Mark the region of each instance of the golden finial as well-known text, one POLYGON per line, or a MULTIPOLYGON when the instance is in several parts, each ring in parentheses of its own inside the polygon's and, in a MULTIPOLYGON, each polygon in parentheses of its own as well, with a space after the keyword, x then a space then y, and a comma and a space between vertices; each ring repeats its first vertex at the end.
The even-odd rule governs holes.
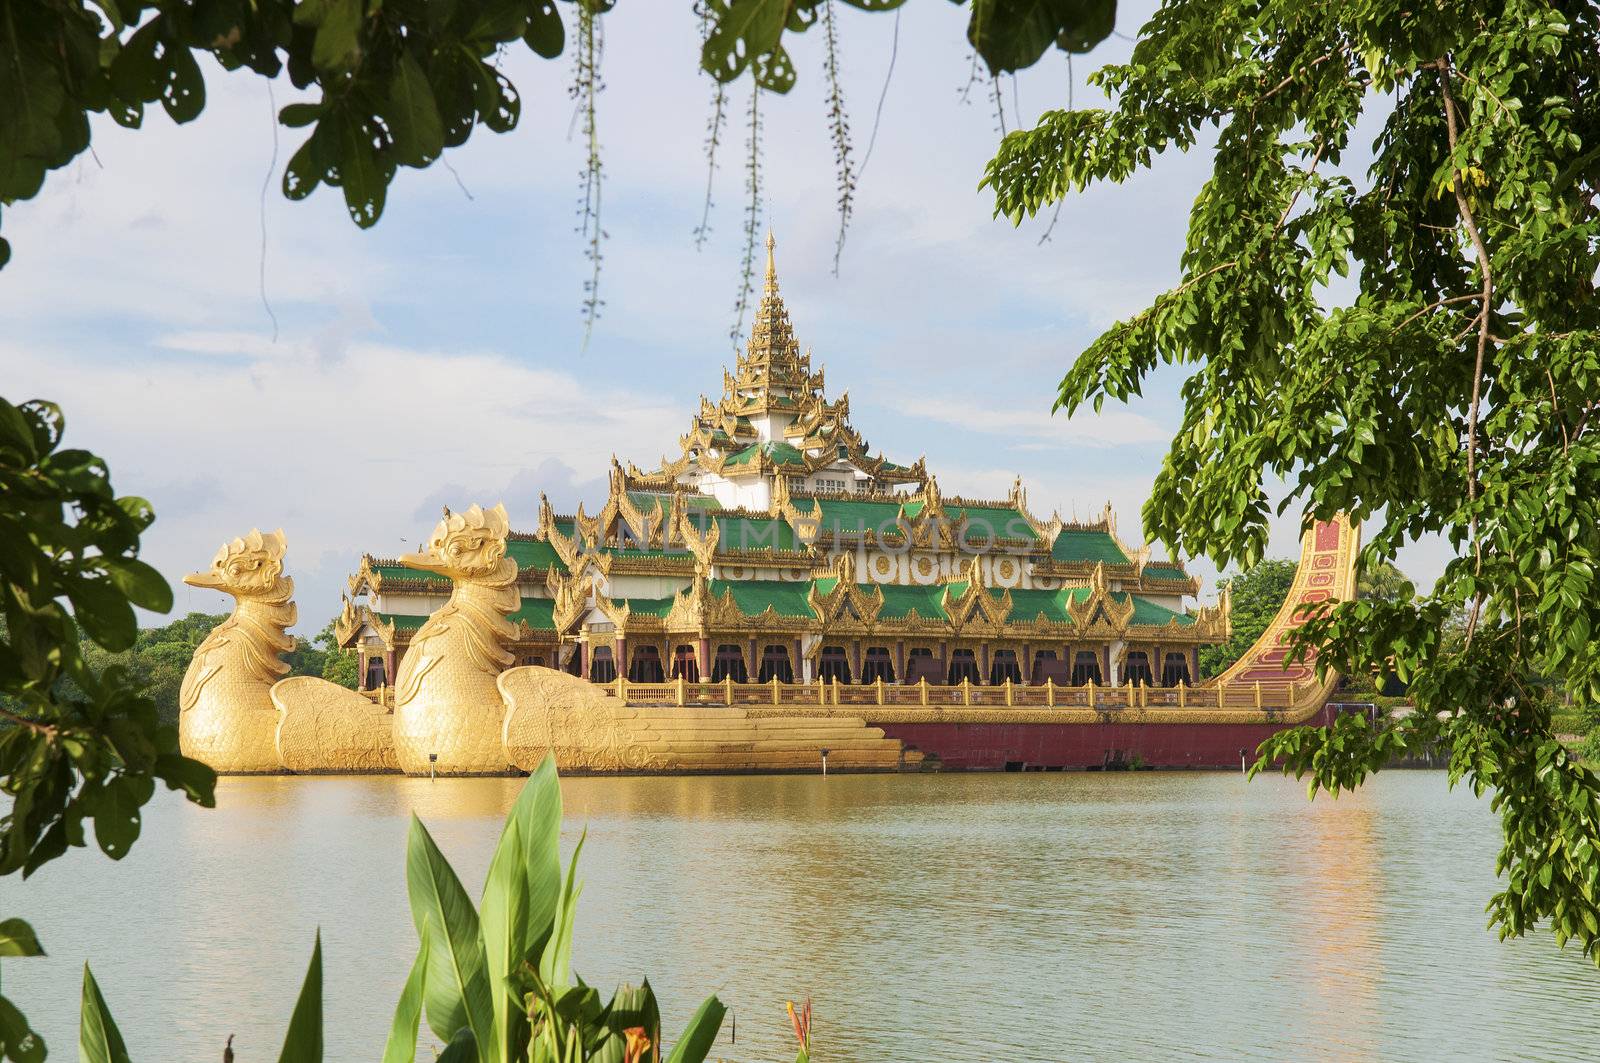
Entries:
POLYGON ((770 228, 765 241, 767 255, 765 281, 765 290, 769 293, 775 293, 777 289, 777 284, 774 252, 775 240, 770 228))

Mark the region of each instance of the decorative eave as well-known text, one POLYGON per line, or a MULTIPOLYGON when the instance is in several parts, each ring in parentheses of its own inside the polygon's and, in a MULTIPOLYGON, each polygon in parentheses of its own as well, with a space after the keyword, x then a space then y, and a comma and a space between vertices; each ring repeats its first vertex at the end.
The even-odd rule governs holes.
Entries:
POLYGON ((844 553, 839 556, 829 575, 837 581, 833 589, 825 594, 819 593, 814 581, 808 593, 808 604, 826 627, 852 621, 864 625, 875 625, 884 604, 884 596, 881 587, 874 585, 870 591, 865 590, 856 582, 853 554, 844 553))
POLYGON ((370 627, 378 636, 386 651, 396 649, 401 641, 409 641, 409 636, 403 640, 398 639, 395 624, 383 619, 366 605, 355 605, 346 597, 339 618, 335 621, 334 632, 336 643, 343 649, 355 648, 360 632, 370 627))
POLYGON ((965 577, 966 586, 960 595, 952 595, 952 586, 947 584, 941 598, 941 607, 953 631, 960 632, 970 628, 982 628, 996 633, 1005 626, 1012 606, 1012 599, 1008 589, 999 598, 993 597, 983 583, 980 559, 974 556, 969 563, 965 577))
POLYGON ((1089 584, 1090 594, 1082 601, 1068 601, 1066 609, 1076 628, 1089 636, 1117 637, 1126 633, 1136 605, 1129 594, 1121 603, 1111 596, 1104 563, 1096 563, 1089 584))

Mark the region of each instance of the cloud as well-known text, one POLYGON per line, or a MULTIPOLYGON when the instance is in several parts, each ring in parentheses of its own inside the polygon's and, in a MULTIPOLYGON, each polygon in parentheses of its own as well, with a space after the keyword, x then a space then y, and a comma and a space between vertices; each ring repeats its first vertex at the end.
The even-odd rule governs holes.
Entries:
POLYGON ((109 462, 117 490, 151 497, 159 518, 147 535, 146 556, 172 580, 206 563, 219 543, 254 526, 286 529, 304 625, 314 632, 337 608, 342 579, 363 551, 389 553, 430 529, 440 504, 507 503, 517 527, 531 528, 536 519, 539 481, 547 476, 557 495, 575 505, 577 493, 603 484, 607 452, 616 441, 636 437, 666 441, 684 428, 681 411, 650 396, 593 384, 568 371, 530 367, 497 352, 446 353, 355 341, 337 363, 321 358, 311 337, 264 346, 248 335, 190 333, 166 337, 195 357, 99 365, 90 387, 80 366, 66 353, 0 344, 9 390, 62 399, 68 419, 68 445, 93 449, 109 462))
POLYGON ((939 398, 919 398, 905 401, 900 408, 906 413, 986 435, 1032 438, 1035 442, 1013 444, 1017 449, 1038 450, 1084 445, 1102 447, 1166 442, 1171 436, 1170 429, 1141 414, 1122 409, 1107 409, 1098 414, 1086 410, 1070 418, 1064 414, 1052 415, 1048 410, 1012 402, 1004 407, 989 407, 976 402, 939 398))

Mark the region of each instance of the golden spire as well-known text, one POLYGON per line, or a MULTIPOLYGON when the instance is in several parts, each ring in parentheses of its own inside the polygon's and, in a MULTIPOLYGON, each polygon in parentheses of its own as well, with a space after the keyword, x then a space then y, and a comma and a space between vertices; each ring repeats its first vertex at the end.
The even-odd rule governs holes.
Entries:
POLYGON ((774 296, 777 292, 777 283, 774 252, 775 242, 773 234, 769 228, 765 243, 767 253, 765 279, 765 294, 774 296))

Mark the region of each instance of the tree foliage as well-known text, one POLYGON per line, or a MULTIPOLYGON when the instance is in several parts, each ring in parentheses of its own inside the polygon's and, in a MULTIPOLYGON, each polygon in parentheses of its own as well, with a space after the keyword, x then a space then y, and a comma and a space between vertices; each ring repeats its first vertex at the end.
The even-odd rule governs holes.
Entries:
POLYGON ((1391 659, 1418 711, 1381 731, 1353 718, 1328 731, 1291 731, 1264 745, 1260 766, 1276 761, 1321 789, 1353 786, 1394 752, 1430 744, 1448 753, 1451 779, 1490 793, 1503 821, 1502 887, 1490 903, 1491 923, 1513 936, 1541 922, 1600 957, 1600 782, 1550 735, 1550 697, 1531 677, 1546 677, 1582 707, 1600 700, 1599 605, 1594 568, 1600 549, 1600 304, 1594 285, 1600 265, 1600 10, 1590 3, 1412 4, 1383 0, 1344 5, 1168 0, 1142 30, 1130 61, 1095 73, 1107 106, 1045 115, 1036 128, 1007 137, 985 175, 1000 213, 1016 219, 1096 182, 1125 180, 1168 148, 1190 149, 1212 140, 1212 172, 1193 205, 1180 283, 1091 343, 1063 379, 1057 404, 1067 411, 1137 396, 1142 380, 1161 362, 1189 365, 1184 419, 1143 513, 1148 532, 1223 563, 1260 557, 1267 532, 1266 474, 1292 485, 1285 503, 1323 519, 1343 510, 1372 529, 1360 563, 1369 572, 1417 535, 1438 534, 1458 552, 1436 585, 1416 600, 1371 598, 1341 604, 1302 629, 1301 647, 1319 646, 1319 663, 1354 674, 1391 659), (1349 142, 1364 116, 1381 126, 1368 161, 1349 142), (1458 609, 1467 617, 1459 647, 1442 645, 1442 625, 1458 609))
MULTIPOLYGON (((155 517, 147 501, 114 494, 105 463, 88 451, 61 447, 65 420, 56 405, 35 400, 18 406, 0 400, 0 690, 0 789, 9 801, 0 820, 0 876, 20 871, 25 877, 72 846, 85 846, 89 820, 99 847, 115 860, 122 857, 140 834, 140 812, 158 780, 203 805, 212 803, 215 775, 206 765, 180 755, 176 727, 161 722, 154 702, 140 691, 121 664, 94 670, 84 654, 79 630, 106 651, 127 651, 137 640, 134 606, 160 611, 171 609, 171 590, 156 570, 138 559, 139 536, 155 517)), ((43 1059, 44 1045, 15 1007, 0 996, 0 1056, 18 1060, 43 1059)), ((26 923, 10 918, 0 923, 0 957, 43 954, 26 923)))
POLYGON ((1231 596, 1231 636, 1223 643, 1202 648, 1199 659, 1201 676, 1210 676, 1218 674, 1236 662, 1265 631, 1284 603, 1298 568, 1296 561, 1284 559, 1264 559, 1241 574, 1226 580, 1231 596))
MULTIPOLYGON (((90 115, 104 113, 126 128, 140 128, 149 106, 157 103, 175 123, 188 123, 202 114, 206 103, 205 54, 227 72, 247 70, 271 79, 286 71, 294 87, 315 92, 317 99, 283 106, 278 119, 284 127, 310 130, 288 161, 281 184, 285 197, 302 200, 324 184, 341 190, 352 221, 368 228, 382 215, 389 186, 401 167, 425 168, 468 139, 479 125, 501 134, 518 125, 522 99, 500 63, 507 49, 525 47, 540 58, 557 59, 566 48, 569 18, 580 32, 615 6, 613 0, 280 0, 45 0, 7 5, 0 26, 0 203, 36 196, 48 172, 65 166, 90 148, 90 115)), ((749 73, 756 90, 787 93, 798 77, 783 41, 814 26, 829 0, 702 0, 682 4, 686 16, 707 20, 700 65, 722 84, 749 73)), ((1115 0, 972 0, 967 39, 995 74, 1032 65, 1051 47, 1083 52, 1112 32, 1115 0)), ((905 0, 841 0, 866 12, 898 9, 905 0)), ((599 73, 592 63, 584 74, 591 106, 599 73)), ((590 126, 590 173, 599 173, 590 126)), ((0 237, 0 268, 10 257, 9 244, 0 237)))

